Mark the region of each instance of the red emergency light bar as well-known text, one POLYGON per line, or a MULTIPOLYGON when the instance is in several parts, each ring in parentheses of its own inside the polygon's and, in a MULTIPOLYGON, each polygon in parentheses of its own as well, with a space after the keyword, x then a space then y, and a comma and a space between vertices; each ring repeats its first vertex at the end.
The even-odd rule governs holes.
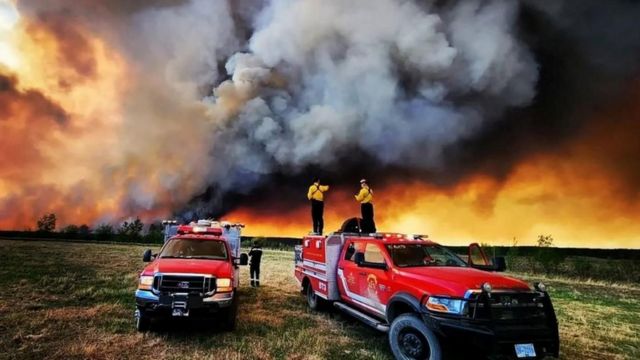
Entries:
POLYGON ((411 235, 399 233, 374 233, 369 235, 377 239, 388 240, 397 240, 404 241, 402 240, 413 241, 422 241, 426 238, 428 238, 428 235, 411 235))
POLYGON ((177 231, 177 233, 181 235, 186 234, 197 234, 218 235, 222 235, 222 229, 218 227, 195 226, 187 225, 179 225, 177 231))

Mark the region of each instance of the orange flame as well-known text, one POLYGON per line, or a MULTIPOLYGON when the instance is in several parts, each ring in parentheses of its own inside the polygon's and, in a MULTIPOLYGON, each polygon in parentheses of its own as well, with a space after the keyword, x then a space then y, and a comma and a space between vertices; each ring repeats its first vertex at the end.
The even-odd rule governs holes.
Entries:
MULTIPOLYGON (((125 110, 123 106, 133 92, 151 90, 154 86, 152 78, 141 80, 117 49, 81 25, 62 22, 42 23, 21 19, 9 33, 0 38, 4 47, 5 66, 0 64, 0 228, 33 227, 38 216, 55 211, 62 225, 111 221, 132 214, 147 220, 168 216, 171 210, 186 203, 192 195, 202 192, 206 167, 189 165, 161 141, 150 141, 130 152, 128 146, 143 139, 124 126, 125 110), (132 193, 140 197, 133 211, 126 201, 132 193), (171 176, 180 176, 181 191, 168 191, 172 183, 179 183, 171 176), (58 26, 64 26, 62 33, 71 39, 61 38, 58 26)), ((450 187, 440 187, 413 180, 399 180, 391 185, 374 189, 376 218, 379 230, 427 234, 443 243, 460 245, 471 242, 532 245, 539 234, 551 234, 559 246, 602 247, 640 247, 640 224, 639 220, 640 146, 637 137, 640 132, 640 89, 635 88, 631 99, 605 114, 571 141, 551 152, 529 156, 516 165, 507 177, 499 180, 487 174, 475 173, 450 187)), ((273 236, 301 236, 311 230, 310 210, 303 205, 272 214, 266 206, 239 208, 226 215, 227 219, 247 223, 247 234, 273 236)), ((173 113, 159 96, 146 98, 134 117, 149 117, 163 126, 163 131, 202 141, 181 141, 182 154, 206 154, 209 144, 201 135, 208 129, 188 119, 197 119, 206 110, 194 104, 185 113, 173 113), (178 125, 174 118, 184 119, 178 125)), ((359 215, 359 206, 352 197, 358 187, 351 189, 331 189, 326 198, 325 230, 336 230, 345 218, 359 215)), ((233 113, 239 105, 232 101, 243 94, 235 94, 220 108, 233 113)), ((304 197, 307 188, 300 188, 300 197, 304 197)))
POLYGON ((14 69, 2 69, 0 64, 0 75, 13 82, 0 96, 5 108, 4 121, 0 123, 0 131, 3 135, 0 162, 0 197, 4 204, 0 218, 0 227, 7 228, 31 227, 38 216, 55 209, 59 219, 69 222, 90 223, 102 215, 118 211, 117 193, 100 196, 104 186, 100 178, 95 176, 96 164, 108 163, 109 149, 117 143, 122 100, 121 95, 125 88, 127 72, 125 62, 103 41, 84 29, 74 28, 74 32, 82 37, 82 46, 72 49, 48 29, 22 19, 11 33, 10 43, 18 57, 14 69), (64 56, 75 56, 75 66, 64 56))
MULTIPOLYGON (((606 177, 597 176, 585 181, 575 181, 575 177, 587 175, 561 169, 558 163, 550 163, 548 158, 539 158, 522 165, 503 183, 483 176, 475 176, 451 189, 444 190, 422 183, 397 184, 376 190, 375 212, 378 230, 420 234, 429 234, 431 238, 446 244, 457 245, 480 242, 496 245, 534 245, 538 234, 552 234, 556 246, 589 247, 638 247, 640 206, 612 206, 609 195, 601 192, 602 186, 611 183, 606 177), (558 173, 549 173, 553 168, 558 169, 558 173)), ((310 211, 305 206, 284 213, 274 214, 257 213, 249 208, 240 208, 226 217, 248 224, 246 234, 299 237, 309 232, 311 228, 310 211)), ((330 231, 338 229, 342 221, 348 217, 359 216, 359 207, 355 200, 346 200, 339 194, 330 194, 325 205, 325 229, 330 231)))
POLYGON ((186 161, 184 154, 207 154, 209 144, 202 137, 204 125, 200 124, 205 108, 200 104, 183 104, 179 110, 171 109, 163 95, 153 90, 161 87, 151 79, 135 71, 116 48, 81 24, 59 19, 53 13, 51 18, 32 20, 22 18, 11 31, 7 39, 17 57, 14 67, 8 69, 0 64, 0 101, 2 105, 0 127, 3 139, 0 143, 0 228, 32 228, 37 218, 46 213, 55 212, 59 225, 117 221, 128 216, 138 216, 147 221, 169 216, 172 209, 185 204, 203 186, 206 168, 186 161), (182 141, 179 152, 167 144, 176 134, 195 141, 182 141), (182 186, 181 191, 172 188, 176 183, 182 186))
MULTIPOLYGON (((557 246, 612 248, 636 248, 640 246, 640 205, 637 185, 640 181, 640 144, 637 137, 640 132, 640 102, 634 101, 640 97, 636 95, 619 107, 606 113, 572 141, 553 152, 529 157, 516 166, 506 179, 500 180, 481 174, 472 175, 452 187, 442 188, 419 182, 399 182, 389 186, 375 189, 375 209, 377 228, 382 231, 429 234, 431 238, 446 244, 463 245, 472 242, 481 242, 496 245, 534 245, 539 234, 552 235, 557 246)), ((257 235, 263 234, 298 237, 311 231, 310 210, 305 206, 283 213, 267 213, 245 208, 234 211, 227 217, 247 223, 247 233, 257 235)), ((349 194, 335 190, 328 194, 325 205, 325 232, 337 229, 345 218, 359 216, 359 206, 349 194)), ((640 86, 631 93, 640 95, 640 86)))

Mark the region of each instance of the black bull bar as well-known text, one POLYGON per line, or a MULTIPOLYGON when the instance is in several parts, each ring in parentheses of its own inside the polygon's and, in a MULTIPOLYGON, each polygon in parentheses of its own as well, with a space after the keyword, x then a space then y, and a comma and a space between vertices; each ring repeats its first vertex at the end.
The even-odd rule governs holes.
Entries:
POLYGON ((474 297, 447 297, 453 300, 462 300, 467 302, 468 313, 464 315, 457 315, 441 313, 427 309, 424 304, 429 295, 423 295, 421 302, 421 316, 426 325, 446 341, 455 341, 457 348, 463 343, 487 355, 501 355, 515 358, 514 344, 533 343, 538 358, 549 356, 559 357, 559 335, 557 318, 549 294, 545 291, 538 291, 522 293, 512 292, 492 292, 481 291, 474 297), (532 304, 513 306, 506 304, 498 303, 497 300, 506 298, 515 299, 524 297, 534 300, 532 304))

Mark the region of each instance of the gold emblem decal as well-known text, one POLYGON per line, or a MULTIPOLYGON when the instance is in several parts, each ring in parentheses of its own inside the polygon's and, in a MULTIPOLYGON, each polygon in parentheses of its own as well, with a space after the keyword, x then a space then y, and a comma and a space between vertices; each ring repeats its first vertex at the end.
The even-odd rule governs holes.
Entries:
POLYGON ((377 277, 373 274, 369 274, 367 277, 367 284, 369 288, 370 289, 375 291, 377 287, 377 277))

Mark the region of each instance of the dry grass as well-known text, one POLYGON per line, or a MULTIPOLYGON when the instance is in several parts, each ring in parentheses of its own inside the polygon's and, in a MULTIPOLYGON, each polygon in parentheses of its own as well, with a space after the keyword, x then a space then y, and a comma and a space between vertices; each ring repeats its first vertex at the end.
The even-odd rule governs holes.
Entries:
MULTIPOLYGON (((336 313, 316 314, 308 310, 293 278, 293 253, 266 250, 262 272, 264 286, 257 290, 242 285, 238 329, 232 333, 218 332, 215 323, 172 322, 161 324, 153 333, 137 334, 133 326, 133 295, 137 273, 144 266, 140 259, 144 247, 129 245, 112 245, 53 242, 0 241, 0 359, 86 359, 152 358, 157 359, 191 358, 200 359, 391 359, 385 335, 370 329, 354 320, 336 313)), ((562 357, 566 359, 640 359, 638 334, 640 330, 640 289, 628 285, 611 287, 602 283, 577 283, 564 279, 544 279, 550 286, 560 320, 562 357)), ((242 269, 242 284, 248 284, 248 269, 242 269)))
MULTIPOLYGON (((561 336, 561 349, 565 359, 636 359, 640 358, 640 297, 640 287, 629 284, 609 284, 599 281, 584 281, 578 282, 567 279, 542 278, 542 280, 549 286, 559 320, 561 336)), ((523 277, 529 280, 534 280, 528 275, 523 277)))

